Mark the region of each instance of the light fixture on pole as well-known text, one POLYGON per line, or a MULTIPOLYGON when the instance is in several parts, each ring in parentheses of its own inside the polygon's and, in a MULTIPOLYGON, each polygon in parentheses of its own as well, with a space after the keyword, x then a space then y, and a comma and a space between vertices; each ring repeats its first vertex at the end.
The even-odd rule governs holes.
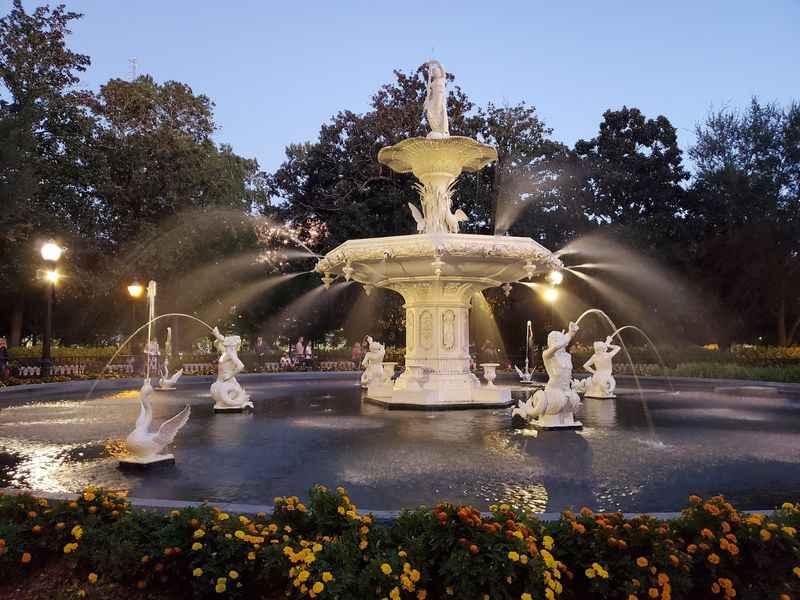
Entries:
MULTIPOLYGON (((52 365, 51 350, 52 326, 52 314, 55 292, 55 287, 61 277, 57 270, 54 268, 45 271, 44 276, 46 283, 46 304, 45 327, 43 338, 41 364, 41 377, 49 377, 52 365)), ((58 244, 51 240, 42 245, 40 252, 43 259, 47 262, 56 263, 61 257, 63 250, 58 244)))

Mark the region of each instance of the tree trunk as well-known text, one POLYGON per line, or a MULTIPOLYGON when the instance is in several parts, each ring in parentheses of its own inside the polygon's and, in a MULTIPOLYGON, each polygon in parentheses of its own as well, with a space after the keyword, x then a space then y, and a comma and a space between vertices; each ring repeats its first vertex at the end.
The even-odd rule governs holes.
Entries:
POLYGON ((21 297, 15 301, 12 309, 9 326, 10 332, 9 346, 14 347, 19 346, 21 342, 24 311, 24 303, 21 297))
POLYGON ((778 312, 777 331, 778 346, 783 347, 787 345, 786 309, 785 296, 782 295, 780 301, 778 312))

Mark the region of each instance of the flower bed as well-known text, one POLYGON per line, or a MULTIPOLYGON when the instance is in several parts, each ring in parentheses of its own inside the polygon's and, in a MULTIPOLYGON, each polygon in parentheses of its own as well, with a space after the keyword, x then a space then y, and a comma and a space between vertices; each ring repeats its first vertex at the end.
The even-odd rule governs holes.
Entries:
POLYGON ((559 521, 544 523, 506 505, 494 506, 489 516, 469 507, 444 504, 405 512, 389 524, 376 524, 370 515, 360 515, 342 488, 332 492, 320 486, 311 490, 307 506, 296 497, 276 499, 273 515, 230 515, 210 507, 178 509, 166 514, 131 509, 123 496, 90 488, 71 502, 53 502, 26 496, 0 496, 0 582, 14 580, 18 588, 40 568, 67 565, 82 584, 77 595, 101 598, 103 586, 120 584, 147 591, 150 598, 272 598, 507 599, 588 599, 702 598, 791 599, 800 594, 800 504, 785 504, 770 517, 740 513, 720 496, 704 501, 694 496, 680 518, 665 522, 645 515, 626 520, 620 513, 594 514, 589 509, 564 513, 559 521))

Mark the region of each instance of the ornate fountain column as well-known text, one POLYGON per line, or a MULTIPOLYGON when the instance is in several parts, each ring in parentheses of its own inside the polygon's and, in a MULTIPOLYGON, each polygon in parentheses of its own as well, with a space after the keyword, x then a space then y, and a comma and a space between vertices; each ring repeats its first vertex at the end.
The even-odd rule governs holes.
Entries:
POLYGON ((436 280, 424 282, 396 282, 385 286, 399 293, 405 298, 406 322, 406 368, 395 384, 392 396, 396 401, 435 403, 464 402, 480 384, 470 370, 469 341, 469 313, 471 298, 477 289, 474 283, 436 280))

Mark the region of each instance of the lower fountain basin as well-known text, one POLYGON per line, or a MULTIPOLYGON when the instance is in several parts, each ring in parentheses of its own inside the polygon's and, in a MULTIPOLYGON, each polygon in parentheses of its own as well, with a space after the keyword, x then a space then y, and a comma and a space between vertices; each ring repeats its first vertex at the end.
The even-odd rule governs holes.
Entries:
MULTIPOLYGON (((583 423, 583 431, 514 430, 509 409, 440 411, 389 410, 365 401, 355 374, 345 377, 302 373, 276 376, 248 375, 240 379, 256 406, 251 413, 214 415, 207 384, 179 383, 177 391, 154 398, 154 421, 175 415, 188 401, 193 415, 168 451, 175 455, 175 465, 140 472, 119 470, 114 455, 138 413, 137 384, 118 392, 107 392, 85 401, 85 392, 37 399, 31 392, 0 394, 0 486, 26 487, 53 492, 76 492, 89 484, 129 490, 132 497, 265 504, 278 495, 303 494, 312 484, 345 485, 359 508, 390 511, 444 500, 475 505, 483 509, 498 501, 540 512, 587 506, 601 510, 672 511, 685 506, 688 494, 724 494, 742 509, 766 509, 800 496, 800 455, 795 451, 800 427, 800 387, 782 385, 773 397, 736 397, 712 391, 720 382, 703 384, 674 381, 679 394, 665 393, 663 380, 642 395, 620 387, 614 400, 585 400, 575 417, 583 423), (648 430, 648 413, 655 429, 648 430)), ((514 379, 498 377, 497 386, 514 384, 514 379)))

